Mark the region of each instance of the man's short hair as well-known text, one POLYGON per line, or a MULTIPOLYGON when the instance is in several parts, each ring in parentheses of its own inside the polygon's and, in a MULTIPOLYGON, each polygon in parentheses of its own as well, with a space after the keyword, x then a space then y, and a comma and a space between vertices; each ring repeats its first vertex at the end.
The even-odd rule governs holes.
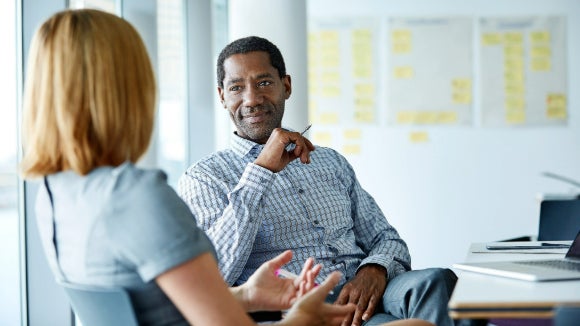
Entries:
POLYGON ((280 79, 286 75, 286 70, 283 57, 279 49, 271 42, 267 39, 255 36, 250 36, 236 40, 227 45, 220 53, 217 62, 217 82, 219 87, 223 89, 223 83, 225 76, 224 66, 224 61, 231 56, 235 54, 242 54, 257 51, 262 51, 268 53, 270 60, 270 64, 278 71, 280 79))

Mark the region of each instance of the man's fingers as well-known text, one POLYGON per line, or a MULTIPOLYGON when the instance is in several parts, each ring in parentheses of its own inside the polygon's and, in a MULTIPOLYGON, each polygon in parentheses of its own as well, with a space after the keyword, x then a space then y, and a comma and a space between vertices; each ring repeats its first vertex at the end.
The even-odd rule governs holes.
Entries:
POLYGON ((363 313, 362 318, 365 321, 369 320, 374 314, 374 312, 378 303, 378 299, 377 297, 373 295, 370 299, 368 303, 366 311, 363 313))

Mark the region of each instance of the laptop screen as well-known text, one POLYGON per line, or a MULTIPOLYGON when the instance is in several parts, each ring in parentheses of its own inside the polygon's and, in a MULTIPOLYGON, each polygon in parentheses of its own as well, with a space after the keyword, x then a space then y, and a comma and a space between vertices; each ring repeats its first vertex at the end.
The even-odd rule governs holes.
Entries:
POLYGON ((569 249, 566 255, 566 258, 580 259, 580 232, 578 232, 575 239, 569 249))

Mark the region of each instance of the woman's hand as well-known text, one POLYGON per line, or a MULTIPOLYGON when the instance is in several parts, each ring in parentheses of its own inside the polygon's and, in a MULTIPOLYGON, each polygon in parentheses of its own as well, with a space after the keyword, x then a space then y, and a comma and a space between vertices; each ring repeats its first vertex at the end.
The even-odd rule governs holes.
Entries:
POLYGON ((322 284, 306 294, 302 298, 298 299, 291 309, 288 312, 285 319, 275 325, 340 325, 345 318, 353 313, 356 307, 354 304, 350 303, 343 305, 326 303, 325 300, 328 294, 338 283, 341 277, 339 272, 333 272, 322 284))
POLYGON ((257 311, 269 311, 284 310, 290 308, 295 301, 313 289, 316 285, 315 280, 323 266, 319 264, 314 265, 314 261, 311 257, 305 261, 302 271, 298 277, 294 279, 286 278, 278 278, 277 271, 291 260, 292 256, 292 252, 288 250, 261 265, 245 284, 233 290, 234 294, 239 298, 248 312, 257 311))

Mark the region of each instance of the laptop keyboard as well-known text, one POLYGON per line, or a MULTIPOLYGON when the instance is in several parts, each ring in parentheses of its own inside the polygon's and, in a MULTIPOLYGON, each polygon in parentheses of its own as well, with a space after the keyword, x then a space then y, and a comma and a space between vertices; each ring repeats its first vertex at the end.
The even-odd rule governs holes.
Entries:
POLYGON ((570 261, 562 260, 545 260, 541 261, 519 261, 514 263, 519 264, 533 266, 537 266, 553 268, 571 271, 580 271, 580 263, 570 261))

